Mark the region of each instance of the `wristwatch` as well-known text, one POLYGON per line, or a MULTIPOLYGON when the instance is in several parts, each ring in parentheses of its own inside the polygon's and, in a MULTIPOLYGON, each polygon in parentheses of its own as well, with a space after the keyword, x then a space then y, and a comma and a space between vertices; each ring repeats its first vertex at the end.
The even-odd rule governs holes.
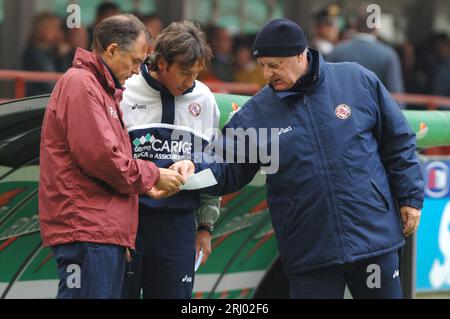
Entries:
POLYGON ((197 231, 202 231, 200 230, 208 231, 212 237, 213 234, 214 226, 210 224, 199 224, 197 228, 197 231))

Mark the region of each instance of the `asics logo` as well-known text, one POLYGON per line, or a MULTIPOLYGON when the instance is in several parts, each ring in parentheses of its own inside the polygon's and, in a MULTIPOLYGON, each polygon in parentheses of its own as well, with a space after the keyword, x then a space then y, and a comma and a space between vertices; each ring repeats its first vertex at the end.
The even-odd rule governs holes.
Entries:
POLYGON ((192 282, 192 277, 191 277, 187 275, 185 275, 182 279, 181 281, 183 282, 187 282, 188 283, 192 282))
POLYGON ((131 106, 132 110, 139 109, 137 110, 147 109, 147 105, 143 104, 139 104, 135 103, 135 104, 131 106))
POLYGON ((290 126, 289 126, 285 128, 280 128, 278 133, 279 137, 281 135, 292 131, 292 127, 290 126))

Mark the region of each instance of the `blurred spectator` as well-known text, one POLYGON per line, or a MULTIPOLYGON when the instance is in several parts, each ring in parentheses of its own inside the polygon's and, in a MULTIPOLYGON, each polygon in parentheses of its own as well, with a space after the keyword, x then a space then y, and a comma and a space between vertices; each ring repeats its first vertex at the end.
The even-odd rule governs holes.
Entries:
POLYGON ((233 40, 231 36, 225 28, 214 26, 209 28, 208 37, 208 41, 210 44, 213 51, 213 58, 210 66, 206 73, 202 74, 202 79, 207 80, 217 80, 227 82, 233 81, 233 65, 232 56, 233 40))
POLYGON ((424 41, 415 45, 416 65, 415 67, 417 72, 420 73, 423 79, 420 87, 417 93, 426 94, 433 94, 433 79, 437 70, 439 66, 443 61, 442 50, 442 43, 448 40, 447 34, 443 33, 433 33, 424 41))
POLYGON ((438 61, 439 61, 433 76, 432 84, 433 94, 437 95, 446 96, 450 96, 450 40, 447 35, 447 37, 439 42, 437 47, 438 61))
MULTIPOLYGON (((60 18, 53 14, 48 12, 43 12, 34 17, 28 44, 26 49, 23 54, 23 66, 25 70, 32 71, 57 72, 61 72, 65 71, 65 56, 67 52, 64 48, 64 33, 62 27, 62 22, 60 18)), ((27 96, 43 94, 51 92, 54 84, 46 82, 28 82, 26 92, 27 96)))
POLYGON ((161 33, 163 25, 161 18, 158 14, 154 13, 154 14, 147 15, 142 17, 142 21, 146 27, 150 34, 153 40, 155 40, 160 33, 161 33))
POLYGON ((245 43, 238 45, 234 52, 234 82, 252 83, 260 85, 262 87, 267 84, 264 78, 262 70, 258 66, 256 62, 253 57, 251 46, 245 43))
MULTIPOLYGON (((418 45, 417 64, 418 68, 426 75, 428 85, 425 86, 426 94, 431 94, 443 96, 450 96, 450 88, 449 49, 449 36, 445 33, 436 33, 431 35, 424 43, 418 45)), ((437 155, 441 156, 450 154, 450 146, 444 146, 442 147, 435 147, 424 150, 424 153, 428 155, 437 155)), ((438 105, 437 109, 444 109, 449 110, 448 106, 442 106, 438 105)))
POLYGON ((311 44, 311 47, 316 48, 322 55, 326 59, 333 50, 335 46, 339 39, 339 22, 341 11, 338 5, 333 4, 320 9, 314 16, 314 38, 311 44))
POLYGON ((73 28, 69 29, 66 36, 66 40, 67 42, 71 47, 76 49, 78 47, 88 50, 89 48, 89 43, 88 32, 86 28, 82 26, 79 28, 73 28))
POLYGON ((89 51, 89 37, 87 29, 82 26, 79 28, 70 28, 66 30, 66 50, 67 52, 65 60, 65 69, 64 71, 71 67, 76 51, 78 47, 89 51))
MULTIPOLYGON (((416 51, 413 45, 409 42, 405 42, 397 48, 397 51, 401 62, 403 78, 404 78, 405 90, 406 93, 412 93, 423 94, 425 93, 424 89, 426 85, 427 79, 426 75, 417 67, 417 62, 416 51)), ((410 105, 409 108, 420 109, 424 109, 425 106, 410 105)))
POLYGON ((351 40, 356 33, 358 33, 357 29, 358 19, 358 15, 354 10, 346 12, 342 17, 343 21, 343 28, 340 33, 339 39, 339 43, 340 42, 348 40, 351 40))
POLYGON ((103 20, 109 17, 120 14, 122 13, 120 8, 116 3, 108 1, 104 2, 103 2, 97 7, 96 14, 96 19, 94 23, 91 27, 88 28, 89 40, 89 45, 93 44, 92 43, 93 35, 95 27, 98 24, 103 20))
POLYGON ((356 62, 367 68, 375 73, 390 92, 404 93, 404 86, 400 63, 398 56, 393 48, 379 41, 376 36, 376 28, 370 28, 367 24, 369 13, 366 12, 366 7, 361 7, 358 13, 356 25, 357 33, 351 35, 351 39, 338 44, 328 58, 329 62, 343 62, 345 61, 356 62))

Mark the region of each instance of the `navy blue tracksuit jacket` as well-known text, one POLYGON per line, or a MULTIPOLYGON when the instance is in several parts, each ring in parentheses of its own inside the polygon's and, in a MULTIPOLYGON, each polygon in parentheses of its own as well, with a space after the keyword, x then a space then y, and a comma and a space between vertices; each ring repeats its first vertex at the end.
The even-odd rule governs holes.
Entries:
MULTIPOLYGON (((228 128, 256 128, 279 128, 279 168, 276 173, 267 175, 267 199, 278 244, 281 259, 288 275, 324 266, 347 263, 389 253, 401 247, 404 243, 399 207, 407 205, 421 209, 423 202, 423 180, 416 152, 415 136, 398 106, 375 74, 355 63, 326 63, 317 51, 310 49, 311 66, 308 75, 312 83, 294 91, 277 92, 267 85, 245 104, 234 116, 223 130, 223 135, 228 128)), ((211 168, 219 184, 206 191, 217 195, 234 192, 247 184, 264 164, 259 157, 256 163, 250 163, 247 155, 244 163, 231 163, 228 157, 225 163, 208 163, 196 153, 197 170, 211 168)), ((272 147, 272 138, 263 139, 247 137, 248 145, 264 150, 272 147)), ((217 141, 227 143, 227 139, 217 141)))

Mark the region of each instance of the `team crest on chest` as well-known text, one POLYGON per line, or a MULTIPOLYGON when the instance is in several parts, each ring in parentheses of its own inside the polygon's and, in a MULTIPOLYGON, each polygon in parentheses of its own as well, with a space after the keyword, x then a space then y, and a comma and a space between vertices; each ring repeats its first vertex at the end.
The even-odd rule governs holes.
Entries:
POLYGON ((351 113, 351 109, 348 105, 344 104, 341 104, 337 106, 335 110, 335 113, 338 118, 342 120, 345 120, 350 117, 351 113))
POLYGON ((190 105, 188 107, 191 114, 196 117, 200 115, 201 111, 201 106, 197 103, 193 102, 195 103, 188 104, 190 105))

